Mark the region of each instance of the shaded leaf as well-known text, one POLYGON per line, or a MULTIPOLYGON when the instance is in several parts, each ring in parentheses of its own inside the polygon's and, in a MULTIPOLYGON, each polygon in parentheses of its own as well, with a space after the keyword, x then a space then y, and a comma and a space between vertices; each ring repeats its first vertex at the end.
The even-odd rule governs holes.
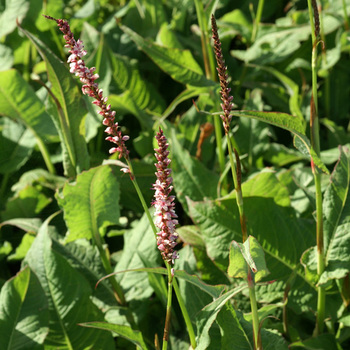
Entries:
POLYGON ((27 267, 21 271, 12 279, 5 283, 1 291, 0 300, 0 326, 1 348, 5 350, 16 349, 40 350, 43 349, 43 343, 48 332, 49 319, 48 306, 47 300, 43 290, 35 274, 27 267))

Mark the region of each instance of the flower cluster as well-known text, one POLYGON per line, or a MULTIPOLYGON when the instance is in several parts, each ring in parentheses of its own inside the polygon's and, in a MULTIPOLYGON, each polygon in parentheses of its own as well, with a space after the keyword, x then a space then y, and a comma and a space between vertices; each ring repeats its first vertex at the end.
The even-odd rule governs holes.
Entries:
POLYGON ((110 155, 119 151, 119 158, 128 157, 129 152, 124 142, 130 138, 126 135, 123 136, 115 119, 116 112, 111 109, 111 105, 107 103, 108 98, 103 96, 103 90, 98 88, 98 84, 94 81, 99 78, 99 75, 95 73, 95 67, 90 68, 86 67, 84 60, 81 58, 87 54, 82 43, 81 39, 75 40, 73 34, 67 21, 60 19, 55 19, 49 16, 43 16, 49 19, 54 20, 64 35, 66 43, 65 47, 70 48, 69 52, 70 54, 67 61, 70 66, 70 72, 78 76, 83 84, 82 89, 82 93, 94 98, 93 104, 94 104, 100 108, 99 114, 103 117, 103 123, 106 127, 105 131, 109 136, 105 139, 115 144, 118 147, 112 147, 109 151, 110 155))
POLYGON ((153 187, 155 191, 153 206, 155 207, 155 225, 161 230, 157 234, 157 242, 158 248, 161 252, 163 259, 170 264, 174 264, 174 260, 178 258, 178 254, 174 249, 178 235, 175 231, 175 227, 178 221, 176 220, 177 216, 174 209, 175 204, 174 202, 175 196, 171 195, 170 194, 173 188, 172 184, 171 171, 168 167, 171 161, 168 157, 169 153, 167 140, 163 133, 163 131, 160 127, 156 137, 159 148, 154 150, 156 151, 155 155, 158 162, 155 165, 157 169, 156 175, 157 179, 153 187))
POLYGON ((229 132, 229 127, 232 117, 230 113, 233 107, 233 103, 232 102, 233 98, 230 94, 231 89, 228 86, 228 80, 227 67, 225 66, 225 62, 223 58, 220 39, 219 39, 217 27, 215 18, 212 14, 211 20, 214 45, 215 53, 217 64, 217 69, 220 82, 221 89, 220 93, 222 102, 221 106, 225 115, 220 115, 223 121, 223 126, 227 135, 229 132))

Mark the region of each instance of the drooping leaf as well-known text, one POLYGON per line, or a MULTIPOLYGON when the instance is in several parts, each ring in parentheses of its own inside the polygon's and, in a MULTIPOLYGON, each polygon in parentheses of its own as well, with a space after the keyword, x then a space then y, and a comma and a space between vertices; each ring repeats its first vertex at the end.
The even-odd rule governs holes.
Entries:
POLYGON ((72 177, 89 167, 89 157, 85 140, 85 132, 84 128, 86 109, 84 106, 83 100, 77 84, 68 69, 62 63, 47 47, 44 43, 27 31, 22 28, 20 29, 29 39, 33 43, 45 62, 51 87, 50 90, 52 93, 49 108, 52 117, 61 140, 64 162, 65 173, 68 177, 72 177))
POLYGON ((194 58, 189 50, 182 50, 175 48, 170 48, 158 45, 150 40, 145 39, 129 28, 121 25, 122 30, 131 37, 138 47, 146 53, 163 71, 171 76, 175 80, 181 83, 196 86, 206 86, 215 85, 212 81, 207 80, 201 68, 194 58))
POLYGON ((60 349, 91 348, 98 350, 114 349, 113 339, 111 335, 105 332, 98 330, 88 330, 78 325, 79 323, 95 321, 103 321, 103 315, 92 302, 90 298, 92 291, 86 279, 70 265, 68 261, 61 255, 52 249, 52 241, 49 235, 49 218, 42 225, 37 236, 26 257, 24 263, 29 265, 30 268, 37 276, 48 300, 50 321, 49 326, 49 333, 45 340, 45 347, 51 349, 56 348, 60 349))
POLYGON ((89 322, 87 323, 81 323, 80 325, 84 327, 104 330, 116 333, 120 336, 128 340, 143 350, 147 350, 148 348, 144 340, 141 332, 137 330, 133 330, 131 327, 123 325, 114 324, 103 322, 89 322))
POLYGON ((231 115, 239 117, 244 117, 251 118, 263 121, 272 125, 274 125, 289 131, 294 134, 294 144, 303 154, 308 156, 313 159, 314 164, 321 169, 325 173, 329 174, 328 170, 311 146, 310 142, 305 133, 305 129, 303 121, 299 118, 285 113, 273 112, 245 111, 237 111, 235 110, 231 112, 231 115))
POLYGON ((1 291, 0 300, 0 326, 1 348, 4 350, 16 349, 31 350, 40 350, 44 349, 43 344, 46 336, 49 330, 49 316, 47 299, 37 277, 27 266, 12 279, 5 283, 1 291))
POLYGON ((93 239, 98 235, 104 235, 107 226, 111 225, 115 225, 119 223, 119 184, 113 174, 110 166, 101 166, 91 169, 77 176, 77 180, 75 184, 71 184, 67 183, 62 190, 62 194, 57 195, 58 204, 63 208, 64 212, 65 220, 69 229, 69 233, 66 240, 69 242, 80 238, 93 239))
POLYGON ((324 226, 326 267, 325 271, 321 276, 319 283, 326 283, 328 280, 336 278, 338 279, 342 278, 349 273, 350 269, 350 179, 350 152, 348 148, 342 146, 339 160, 331 176, 331 180, 324 196, 323 209, 324 207, 324 226))

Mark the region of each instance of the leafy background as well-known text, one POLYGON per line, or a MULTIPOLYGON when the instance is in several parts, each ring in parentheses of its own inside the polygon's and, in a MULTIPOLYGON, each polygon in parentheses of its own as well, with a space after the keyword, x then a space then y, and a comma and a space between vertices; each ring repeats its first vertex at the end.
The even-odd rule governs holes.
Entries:
MULTIPOLYGON (((54 22, 46 20, 41 14, 68 19, 75 37, 84 40, 87 66, 95 66, 100 76, 99 83, 109 98, 124 133, 131 136, 128 144, 135 173, 146 200, 151 204, 154 177, 153 137, 159 125, 163 127, 170 143, 176 204, 180 225, 179 259, 175 266, 181 292, 196 330, 198 349, 253 349, 250 308, 244 281, 228 277, 229 253, 232 240, 241 241, 239 218, 232 183, 223 181, 220 174, 214 133, 201 141, 201 125, 214 122, 220 107, 218 83, 206 76, 196 9, 192 0, 94 1, 48 1, 9 0, 0 4, 0 179, 0 245, 0 336, 3 349, 108 349, 153 348, 155 334, 162 338, 166 301, 166 280, 153 235, 129 177, 121 172, 113 156, 107 163, 109 145, 105 142, 101 120, 86 96, 82 96, 79 83, 68 71, 62 37, 54 22), (108 248, 113 268, 126 295, 128 307, 118 307, 109 281, 102 281, 96 289, 96 282, 106 274, 93 238, 100 237, 108 248)), ((321 145, 322 188, 324 192, 324 222, 327 267, 319 282, 327 287, 327 334, 312 338, 317 297, 317 275, 315 257, 315 194, 308 145, 311 89, 311 34, 306 1, 270 1, 265 5, 257 39, 253 42, 251 8, 256 9, 258 1, 203 1, 204 20, 215 10, 235 105, 232 131, 243 169, 243 193, 249 231, 262 245, 270 274, 262 279, 257 291, 264 349, 347 349, 350 345, 349 283, 350 261, 350 153, 349 20, 350 4, 348 0, 321 1, 323 9, 321 21, 326 50, 319 48, 318 87, 321 145), (278 112, 286 115, 270 113, 268 121, 264 112, 278 112)), ((174 301, 170 345, 172 349, 188 349, 189 341, 179 307, 174 301)))

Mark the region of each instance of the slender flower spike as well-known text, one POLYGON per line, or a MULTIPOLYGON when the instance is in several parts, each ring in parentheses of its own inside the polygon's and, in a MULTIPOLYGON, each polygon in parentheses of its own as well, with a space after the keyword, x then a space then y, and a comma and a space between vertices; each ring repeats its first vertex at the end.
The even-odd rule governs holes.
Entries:
POLYGON ((86 67, 85 63, 82 57, 88 53, 84 50, 83 42, 79 39, 76 41, 67 21, 61 19, 57 19, 44 15, 45 18, 55 21, 64 35, 66 43, 65 47, 69 48, 70 55, 67 61, 70 66, 70 72, 78 76, 83 84, 82 89, 83 94, 87 95, 94 98, 93 104, 100 108, 99 114, 104 118, 102 122, 106 127, 105 131, 109 136, 105 139, 115 144, 118 147, 112 147, 109 151, 110 155, 119 151, 119 159, 123 157, 128 158, 129 151, 127 149, 125 143, 130 137, 126 135, 123 136, 115 119, 116 112, 111 109, 111 105, 107 103, 108 98, 103 96, 103 90, 98 88, 98 84, 95 80, 99 78, 98 74, 94 73, 95 67, 90 68, 86 67))
POLYGON ((163 259, 170 264, 174 264, 174 260, 178 258, 178 254, 174 249, 178 235, 175 231, 175 227, 179 221, 176 220, 177 216, 174 209, 175 205, 174 200, 176 196, 170 195, 173 188, 172 184, 171 171, 168 167, 171 161, 168 157, 169 153, 167 140, 163 133, 163 131, 160 127, 156 137, 159 148, 154 150, 156 151, 155 155, 158 162, 155 165, 157 169, 156 175, 157 179, 153 187, 155 191, 153 206, 155 207, 155 224, 160 230, 157 234, 157 242, 158 248, 161 252, 163 259))
POLYGON ((221 106, 225 115, 219 115, 222 119, 225 132, 227 135, 229 132, 229 127, 232 117, 230 113, 233 107, 233 103, 232 102, 233 98, 230 94, 231 89, 228 86, 228 80, 227 67, 225 66, 225 62, 223 58, 220 39, 219 39, 217 26, 216 21, 214 15, 212 15, 211 20, 212 28, 212 32, 213 36, 215 53, 217 64, 217 69, 220 82, 221 89, 220 93, 222 102, 221 106))

